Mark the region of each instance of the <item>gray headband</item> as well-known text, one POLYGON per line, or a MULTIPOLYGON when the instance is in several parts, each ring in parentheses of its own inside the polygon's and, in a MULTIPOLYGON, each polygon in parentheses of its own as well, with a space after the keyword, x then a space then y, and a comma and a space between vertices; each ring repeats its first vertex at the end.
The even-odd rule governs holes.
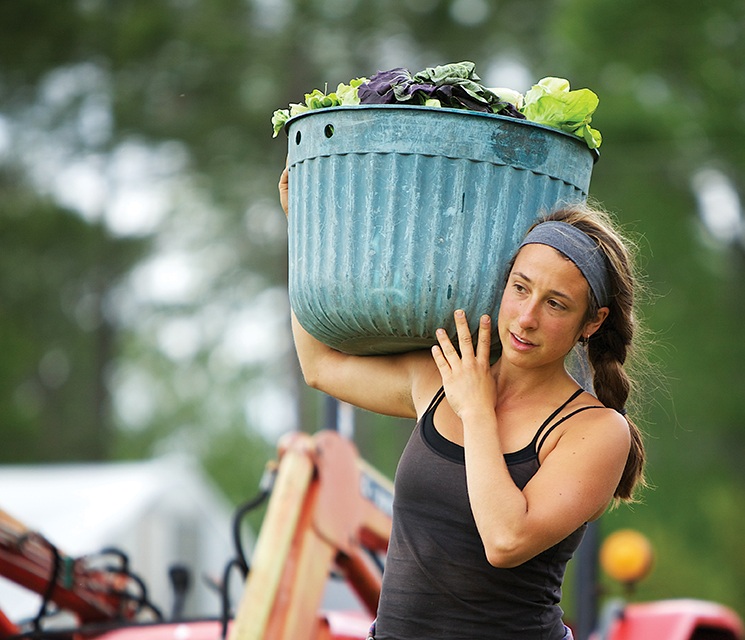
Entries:
POLYGON ((577 266, 587 281, 600 308, 608 306, 612 295, 612 289, 605 256, 601 248, 592 238, 572 225, 558 221, 548 221, 536 225, 526 236, 518 250, 528 244, 543 244, 554 248, 562 253, 577 266))

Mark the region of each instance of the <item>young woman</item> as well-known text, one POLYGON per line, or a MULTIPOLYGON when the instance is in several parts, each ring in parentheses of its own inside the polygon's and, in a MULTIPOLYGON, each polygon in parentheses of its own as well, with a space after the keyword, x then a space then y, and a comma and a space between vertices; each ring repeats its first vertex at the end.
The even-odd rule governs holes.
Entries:
MULTIPOLYGON (((509 267, 495 332, 501 344, 501 357, 490 366, 492 319, 482 316, 474 345, 463 311, 455 311, 458 351, 442 329, 432 350, 397 355, 357 357, 337 352, 311 337, 293 317, 293 332, 306 383, 344 401, 375 412, 417 419, 417 424, 399 462, 395 480, 393 525, 374 636, 378 640, 444 639, 557 640, 572 638, 563 623, 559 603, 565 567, 581 540, 587 522, 598 518, 614 499, 628 500, 641 477, 644 454, 640 434, 624 410, 631 385, 623 367, 634 331, 632 262, 626 247, 604 214, 578 204, 555 212, 529 232, 509 267), (582 389, 565 368, 565 357, 578 342, 586 347, 593 370, 594 395, 582 389)), ((280 181, 281 202, 287 212, 287 171, 280 181)))

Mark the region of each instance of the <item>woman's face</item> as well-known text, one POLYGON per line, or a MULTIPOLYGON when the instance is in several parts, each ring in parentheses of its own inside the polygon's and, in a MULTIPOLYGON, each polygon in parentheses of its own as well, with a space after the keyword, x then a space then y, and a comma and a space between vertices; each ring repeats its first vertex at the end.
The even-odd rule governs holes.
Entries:
POLYGON ((540 244, 528 244, 519 252, 509 276, 499 311, 498 330, 502 348, 502 357, 519 366, 533 368, 562 362, 581 336, 594 333, 608 314, 608 308, 601 309, 597 319, 587 323, 583 322, 588 305, 588 283, 575 264, 551 247, 540 244))

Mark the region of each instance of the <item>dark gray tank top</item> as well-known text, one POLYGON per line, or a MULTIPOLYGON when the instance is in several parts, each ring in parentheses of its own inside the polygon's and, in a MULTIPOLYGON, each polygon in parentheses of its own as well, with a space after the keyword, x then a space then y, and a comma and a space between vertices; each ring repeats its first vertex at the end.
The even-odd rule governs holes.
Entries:
MULTIPOLYGON (((464 449, 441 436, 434 427, 433 413, 445 394, 440 390, 416 426, 403 453, 396 471, 392 531, 386 562, 375 633, 376 640, 432 640, 438 638, 453 640, 561 640, 565 633, 560 606, 561 586, 566 565, 581 541, 586 525, 582 526, 562 541, 514 569, 497 568, 489 564, 471 512, 466 485, 464 449)), ((549 432, 578 411, 572 412, 554 424, 550 424, 564 407, 581 393, 581 388, 545 421, 530 444, 523 449, 504 456, 513 480, 521 490, 539 468, 538 453, 549 432)))

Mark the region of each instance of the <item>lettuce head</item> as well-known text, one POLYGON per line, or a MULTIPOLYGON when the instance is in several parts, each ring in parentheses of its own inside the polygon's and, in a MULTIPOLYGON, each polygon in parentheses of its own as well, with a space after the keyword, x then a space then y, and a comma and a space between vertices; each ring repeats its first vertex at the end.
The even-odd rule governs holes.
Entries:
POLYGON ((589 89, 570 90, 570 81, 560 78, 548 77, 542 79, 525 94, 523 106, 520 110, 528 120, 556 128, 584 139, 590 149, 594 149, 600 146, 602 139, 600 132, 590 127, 591 118, 599 103, 597 95, 589 89))

